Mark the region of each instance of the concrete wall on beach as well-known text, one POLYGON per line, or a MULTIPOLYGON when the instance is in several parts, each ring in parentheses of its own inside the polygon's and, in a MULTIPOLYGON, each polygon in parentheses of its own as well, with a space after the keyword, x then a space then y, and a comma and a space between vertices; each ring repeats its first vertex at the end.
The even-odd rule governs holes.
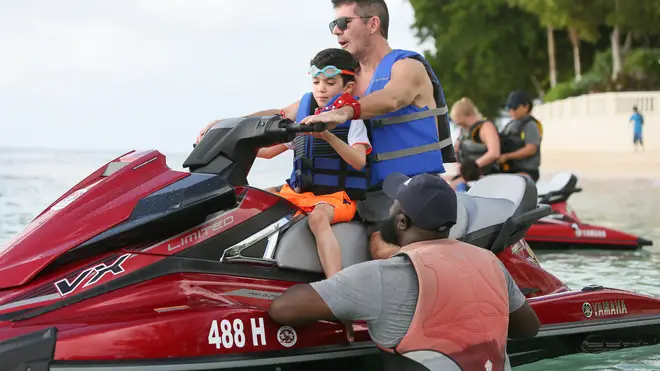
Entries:
POLYGON ((589 152, 594 153, 628 152, 632 151, 633 128, 629 120, 632 113, 632 107, 636 105, 644 118, 643 134, 646 151, 660 151, 660 91, 648 92, 613 92, 588 94, 547 103, 535 106, 532 114, 542 122, 544 129, 542 152, 589 152))

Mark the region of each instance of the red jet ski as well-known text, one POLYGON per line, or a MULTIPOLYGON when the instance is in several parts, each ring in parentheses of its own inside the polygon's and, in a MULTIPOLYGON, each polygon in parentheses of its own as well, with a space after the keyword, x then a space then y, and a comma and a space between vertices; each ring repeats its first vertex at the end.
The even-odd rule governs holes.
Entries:
MULTIPOLYGON (((291 141, 299 131, 323 131, 323 126, 301 126, 279 116, 227 119, 211 129, 183 163, 190 173, 168 169, 164 155, 157 151, 130 152, 102 166, 51 204, 0 251, 0 365, 7 370, 45 371, 288 370, 383 369, 380 351, 371 340, 365 323, 354 324, 356 342, 348 344, 343 324, 325 321, 295 328, 274 323, 267 314, 269 303, 289 286, 324 278, 305 213, 279 196, 248 186, 247 178, 258 148, 291 141)), ((459 217, 451 236, 493 251, 503 261, 539 316, 542 326, 536 339, 509 342, 508 351, 513 366, 576 352, 608 350, 657 343, 660 335, 660 299, 649 296, 594 285, 571 292, 560 280, 542 268, 523 238, 530 225, 551 212, 549 205, 537 205, 537 188, 525 177, 510 174, 488 177, 476 183, 468 193, 459 195, 459 217)), ((341 245, 344 267, 370 259, 366 226, 357 220, 332 226, 341 245)))
POLYGON ((540 220, 531 227, 525 236, 525 239, 533 249, 563 249, 576 248, 599 249, 616 249, 631 250, 653 245, 652 241, 630 234, 612 229, 583 222, 567 204, 568 198, 574 193, 581 192, 581 188, 577 187, 577 177, 569 172, 557 173, 550 181, 537 183, 539 198, 539 203, 549 204, 553 211, 550 215, 540 220))

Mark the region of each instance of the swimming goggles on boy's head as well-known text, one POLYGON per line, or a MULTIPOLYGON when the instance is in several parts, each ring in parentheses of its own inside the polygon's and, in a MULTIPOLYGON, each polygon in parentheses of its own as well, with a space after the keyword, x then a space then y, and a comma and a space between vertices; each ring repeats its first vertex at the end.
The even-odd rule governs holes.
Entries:
POLYGON ((355 75, 355 72, 350 71, 346 70, 342 70, 336 67, 331 65, 327 66, 322 69, 320 69, 314 65, 309 68, 309 74, 313 77, 317 77, 322 72, 326 77, 330 78, 342 74, 351 75, 355 75))

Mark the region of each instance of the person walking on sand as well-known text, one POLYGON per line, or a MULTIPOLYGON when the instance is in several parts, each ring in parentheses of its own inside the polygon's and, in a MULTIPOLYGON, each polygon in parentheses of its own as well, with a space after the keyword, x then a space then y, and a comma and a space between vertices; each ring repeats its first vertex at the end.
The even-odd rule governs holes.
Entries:
POLYGON ((644 150, 642 131, 644 120, 643 116, 638 112, 637 106, 633 106, 633 113, 629 119, 629 122, 633 123, 633 141, 634 151, 637 152, 637 144, 639 144, 643 152, 644 150))

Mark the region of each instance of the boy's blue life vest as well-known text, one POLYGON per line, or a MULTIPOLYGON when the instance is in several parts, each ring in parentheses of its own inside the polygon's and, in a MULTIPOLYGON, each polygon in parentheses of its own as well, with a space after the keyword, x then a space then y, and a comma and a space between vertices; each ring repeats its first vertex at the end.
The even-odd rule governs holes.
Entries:
MULTIPOLYGON (((324 140, 310 135, 299 135, 294 139, 295 147, 294 164, 292 174, 287 184, 298 193, 311 192, 317 195, 330 194, 340 191, 345 191, 352 200, 359 200, 364 199, 368 183, 368 172, 366 167, 360 170, 353 168, 337 153, 331 145, 324 140)), ((318 106, 311 92, 305 94, 300 102, 295 121, 299 122, 306 117, 312 114, 318 106)), ((348 144, 348 136, 351 120, 344 122, 329 131, 348 144)), ((331 106, 340 94, 331 99, 326 107, 331 106)))

